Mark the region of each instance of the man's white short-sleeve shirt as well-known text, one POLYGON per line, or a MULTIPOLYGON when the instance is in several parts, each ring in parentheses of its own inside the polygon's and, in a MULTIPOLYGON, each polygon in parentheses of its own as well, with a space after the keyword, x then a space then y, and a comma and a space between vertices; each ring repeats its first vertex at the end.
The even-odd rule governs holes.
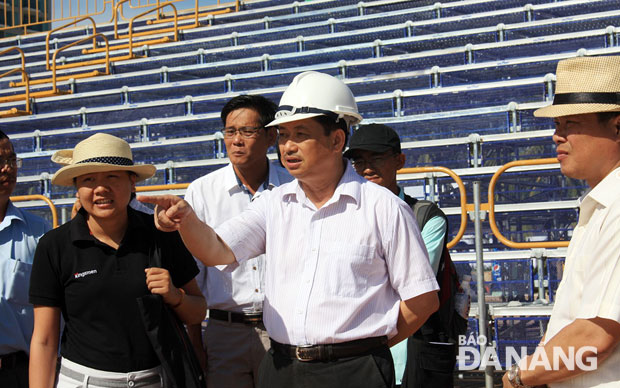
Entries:
MULTIPOLYGON (((620 323, 620 167, 609 174, 581 199, 579 220, 570 242, 565 263, 565 268, 549 323, 546 336, 546 342, 576 319, 589 319, 597 317, 613 320, 620 323)), ((620 346, 617 346, 610 357, 599 364, 596 370, 587 372, 566 381, 550 384, 551 387, 620 387, 620 346)))
MULTIPOLYGON (((258 198, 264 190, 269 190, 283 183, 290 182, 292 178, 289 173, 275 162, 271 162, 269 166, 269 174, 266 183, 252 196, 250 192, 239 183, 231 163, 192 182, 186 192, 185 199, 193 208, 199 219, 211 226, 215 227, 244 211, 254 198, 258 198)), ((200 272, 196 278, 198 284, 207 300, 208 308, 236 312, 253 313, 262 311, 264 294, 264 272, 263 255, 258 255, 237 266, 231 266, 235 271, 222 272, 216 268, 206 268, 201 262, 197 261, 200 272)))
POLYGON ((297 345, 335 343, 370 337, 395 335, 400 300, 406 300, 438 288, 414 215, 408 205, 388 190, 361 177, 348 165, 332 197, 319 209, 308 199, 297 180, 290 182, 265 193, 254 201, 245 212, 220 226, 215 230, 231 248, 239 262, 266 252, 264 319, 265 325, 271 337, 281 343, 297 345))

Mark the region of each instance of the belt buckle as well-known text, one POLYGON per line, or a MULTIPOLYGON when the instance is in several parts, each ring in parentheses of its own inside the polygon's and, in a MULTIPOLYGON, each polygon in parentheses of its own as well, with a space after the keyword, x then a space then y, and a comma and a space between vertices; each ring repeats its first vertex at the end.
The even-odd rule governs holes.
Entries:
POLYGON ((306 350, 313 347, 313 345, 301 345, 295 347, 295 356, 298 361, 305 362, 311 361, 315 358, 311 357, 305 356, 302 354, 304 350, 306 350))
POLYGON ((260 314, 256 314, 254 315, 245 315, 244 318, 244 323, 249 324, 260 324, 262 321, 262 315, 260 314))

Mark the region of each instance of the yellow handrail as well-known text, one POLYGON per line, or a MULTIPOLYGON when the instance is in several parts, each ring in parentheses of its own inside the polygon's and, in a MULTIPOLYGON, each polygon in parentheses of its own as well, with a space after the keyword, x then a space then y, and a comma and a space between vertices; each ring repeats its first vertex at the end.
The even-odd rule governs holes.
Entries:
POLYGON ((42 200, 47 203, 50 208, 52 215, 52 225, 55 229, 58 225, 58 220, 57 211, 55 206, 51 200, 47 197, 42 195, 24 195, 20 196, 13 196, 9 198, 13 202, 23 201, 36 200, 42 200))
POLYGON ((189 185, 189 183, 180 183, 176 184, 157 185, 145 186, 136 186, 136 192, 158 191, 169 190, 186 189, 189 185))
POLYGON ((123 15, 122 14, 122 10, 121 6, 125 3, 130 1, 132 0, 122 0, 119 2, 114 6, 112 18, 109 22, 114 22, 114 38, 117 39, 119 38, 118 33, 118 15, 119 7, 121 12, 121 16, 125 19, 123 15))
POLYGON ((122 10, 121 6, 126 2, 130 1, 132 0, 123 0, 116 4, 113 17, 114 25, 114 35, 115 39, 128 38, 128 54, 127 58, 129 59, 133 58, 133 37, 138 36, 151 35, 156 33, 173 32, 174 34, 174 41, 178 41, 178 13, 176 7, 170 2, 165 3, 133 17, 130 21, 128 35, 122 36, 118 35, 118 12, 120 7, 121 14, 122 16, 122 10), (174 26, 169 28, 156 31, 147 31, 134 34, 133 29, 133 24, 135 20, 151 13, 156 12, 159 14, 159 10, 168 6, 172 7, 174 15, 174 26))
MULTIPOLYGON (((166 3, 152 9, 135 16, 130 20, 129 27, 128 36, 129 42, 129 52, 132 56, 133 38, 134 35, 133 30, 133 24, 135 20, 144 16, 151 13, 158 11, 163 8, 168 6, 172 7, 174 15, 174 27, 157 31, 157 33, 168 32, 174 32, 174 41, 178 41, 178 16, 176 7, 171 3, 166 3)), ((116 24, 115 26, 115 37, 116 35, 116 24)), ((155 33, 154 31, 150 33, 155 33)))
POLYGON ((107 37, 101 33, 97 33, 79 40, 71 43, 55 51, 52 60, 52 89, 54 93, 58 93, 57 84, 57 70, 56 59, 58 54, 64 50, 91 39, 95 39, 96 36, 102 37, 105 42, 106 50, 105 60, 106 70, 105 75, 110 74, 109 43, 107 37))
MULTIPOLYGON (((212 11, 208 11, 204 13, 200 14, 199 0, 195 0, 195 9, 193 15, 179 16, 179 20, 184 20, 193 18, 195 22, 191 25, 185 25, 180 28, 183 29, 196 28, 201 26, 199 20, 200 17, 205 17, 211 15, 218 15, 232 12, 230 8, 226 8, 212 11)), ((164 18, 158 13, 156 19, 147 21, 147 24, 165 23, 169 21, 169 18, 164 18)), ((235 12, 239 12, 239 0, 235 0, 235 12)), ((158 6, 161 0, 157 0, 157 4, 158 6)), ((220 6, 220 1, 218 0, 217 5, 220 6)))
MULTIPOLYGON (((110 21, 114 21, 114 15, 106 16, 110 12, 114 12, 114 4, 116 0, 78 0, 77 4, 68 4, 63 0, 36 1, 32 0, 27 9, 22 7, 22 3, 14 4, 18 1, 0 0, 0 6, 4 6, 4 20, 4 26, 0 26, 0 31, 13 31, 25 35, 33 33, 40 33, 55 24, 89 16, 94 18, 104 17, 110 21)), ((201 14, 198 6, 186 9, 178 9, 179 13, 190 12, 188 16, 181 16, 179 20, 202 17, 212 14, 214 15, 224 13, 231 12, 234 4, 234 11, 239 11, 241 1, 222 2, 218 0, 216 6, 225 7, 231 2, 230 8, 216 10, 201 14)), ((150 7, 155 3, 143 2, 137 6, 129 6, 133 9, 150 7)), ((183 26, 181 29, 197 27, 197 20, 193 26, 183 26)), ((171 0, 170 2, 182 2, 182 0, 171 0)), ((122 20, 128 20, 125 16, 121 14, 122 20)), ((157 23, 160 21, 159 17, 153 21, 157 23)))
MULTIPOLYGON (((23 113, 16 108, 12 108, 11 110, 3 112, 6 115, 12 116, 22 114, 26 114, 28 115, 32 113, 30 106, 30 79, 26 72, 23 68, 15 68, 0 75, 0 78, 10 75, 16 72, 21 72, 23 81, 25 85, 25 92, 24 96, 25 100, 25 110, 23 113)), ((0 99, 0 102, 6 100, 0 99)))
POLYGON ((49 31, 46 35, 45 45, 46 49, 46 70, 50 70, 49 60, 50 54, 49 41, 52 33, 59 31, 68 27, 76 24, 87 19, 91 21, 93 29, 93 48, 96 49, 96 40, 94 36, 97 34, 95 21, 91 17, 88 16, 84 17, 49 31))
POLYGON ((441 172, 446 174, 453 178, 457 184, 459 188, 461 212, 461 221, 458 233, 447 245, 448 249, 454 247, 461 239, 465 232, 467 221, 467 204, 466 191, 463 182, 454 171, 445 167, 438 166, 436 167, 426 167, 404 168, 397 171, 397 174, 427 173, 432 172, 441 172))
POLYGON ((556 241, 534 242, 515 242, 508 239, 501 234, 496 224, 494 207, 495 205, 494 190, 498 179, 501 174, 510 168, 520 166, 527 166, 559 163, 557 158, 547 158, 545 159, 539 159, 516 161, 508 163, 501 167, 493 176, 490 181, 488 190, 489 222, 492 231, 501 243, 511 248, 519 249, 530 248, 550 248, 567 247, 569 243, 568 241, 556 241))
MULTIPOLYGON (((26 82, 27 75, 25 67, 25 54, 23 50, 20 48, 15 46, 4 50, 0 52, 0 56, 1 56, 11 51, 17 51, 20 53, 21 61, 21 69, 23 70, 22 75, 22 82, 26 82)), ((4 73, 3 76, 8 74, 4 73)))
POLYGON ((44 27, 38 30, 33 30, 29 31, 28 28, 47 24, 49 25, 70 20, 76 20, 81 17, 88 16, 96 16, 104 14, 108 9, 107 4, 113 2, 113 0, 94 0, 78 1, 77 6, 69 4, 68 8, 63 0, 39 1, 32 1, 27 11, 28 20, 24 20, 23 16, 26 10, 22 9, 20 1, 20 11, 15 10, 15 1, 8 2, 13 8, 10 15, 7 15, 7 0, 1 0, 0 4, 4 6, 4 26, 0 27, 0 31, 23 30, 23 35, 34 33, 40 33, 47 29, 44 27), (36 16, 36 20, 32 21, 31 15, 33 12, 36 16), (65 16, 65 9, 69 8, 70 14, 65 16), (99 4, 103 4, 103 9, 99 10, 99 4), (43 6, 43 11, 38 7, 41 3, 43 6), (30 7, 34 3, 34 8, 30 7), (10 24, 16 21, 16 24, 10 24), (38 15, 42 15, 40 19, 38 15))

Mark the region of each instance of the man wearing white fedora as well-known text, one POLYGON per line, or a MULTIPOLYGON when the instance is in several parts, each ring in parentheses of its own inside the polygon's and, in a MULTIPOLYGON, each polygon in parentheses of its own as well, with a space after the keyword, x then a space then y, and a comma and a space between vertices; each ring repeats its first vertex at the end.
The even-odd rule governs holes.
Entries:
POLYGON ((547 384, 551 387, 620 387, 620 275, 620 56, 597 57, 582 57, 560 61, 556 70, 557 84, 553 104, 535 111, 534 116, 554 118, 556 130, 553 136, 562 173, 568 177, 585 180, 591 189, 580 200, 579 220, 568 247, 565 268, 546 333, 535 353, 510 368, 504 377, 504 387, 527 387, 547 384))
POLYGON ((394 387, 394 368, 388 347, 410 336, 438 308, 437 283, 411 209, 388 190, 361 178, 343 157, 350 126, 362 120, 349 87, 330 75, 306 71, 296 76, 283 94, 275 120, 268 125, 278 128, 278 144, 283 164, 296 179, 265 193, 254 201, 243 213, 219 226, 216 231, 200 221, 189 205, 178 197, 168 196, 137 198, 157 205, 156 221, 162 230, 179 230, 192 254, 207 265, 233 264, 265 252, 265 299, 263 311, 264 322, 271 339, 271 347, 260 367, 259 386, 265 388, 328 387, 394 387))

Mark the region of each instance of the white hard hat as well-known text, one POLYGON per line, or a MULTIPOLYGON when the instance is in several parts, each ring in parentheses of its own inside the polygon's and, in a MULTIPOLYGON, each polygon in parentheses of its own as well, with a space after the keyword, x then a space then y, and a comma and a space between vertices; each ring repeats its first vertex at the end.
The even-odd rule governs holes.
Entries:
POLYGON ((267 126, 273 126, 288 122, 300 120, 323 115, 334 118, 334 122, 343 118, 349 126, 359 123, 363 118, 358 112, 354 96, 346 84, 330 75, 313 71, 307 71, 297 75, 283 93, 274 121, 270 122, 267 126))

